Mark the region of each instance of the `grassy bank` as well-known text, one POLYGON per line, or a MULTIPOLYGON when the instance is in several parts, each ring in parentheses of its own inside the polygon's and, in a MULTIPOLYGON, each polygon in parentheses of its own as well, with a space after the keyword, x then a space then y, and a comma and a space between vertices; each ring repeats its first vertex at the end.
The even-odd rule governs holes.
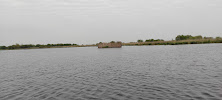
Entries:
POLYGON ((69 45, 37 45, 39 44, 35 45, 31 44, 26 45, 22 45, 16 44, 17 45, 5 46, 0 46, 0 50, 11 50, 26 49, 36 49, 51 48, 63 48, 78 47, 84 47, 97 46, 95 45, 75 45, 77 44, 69 45))
POLYGON ((123 43, 123 46, 129 46, 144 45, 176 45, 191 44, 202 44, 217 43, 222 43, 222 39, 196 39, 194 40, 185 40, 175 41, 177 40, 169 41, 163 41, 149 42, 135 42, 127 43, 123 43))

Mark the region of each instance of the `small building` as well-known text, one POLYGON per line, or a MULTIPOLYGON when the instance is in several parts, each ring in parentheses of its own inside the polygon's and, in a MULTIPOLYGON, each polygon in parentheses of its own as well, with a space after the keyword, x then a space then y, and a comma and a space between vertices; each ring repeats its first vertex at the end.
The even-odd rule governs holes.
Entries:
POLYGON ((113 41, 109 43, 98 43, 98 48, 121 48, 122 46, 122 42, 115 42, 113 41))

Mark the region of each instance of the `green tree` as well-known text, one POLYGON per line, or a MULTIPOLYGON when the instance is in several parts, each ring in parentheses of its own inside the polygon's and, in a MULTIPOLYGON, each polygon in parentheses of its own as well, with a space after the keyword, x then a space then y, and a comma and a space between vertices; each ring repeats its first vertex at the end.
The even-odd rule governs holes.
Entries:
POLYGON ((195 39, 202 39, 204 38, 200 35, 196 36, 195 35, 195 39))
POLYGON ((0 46, 0 49, 7 49, 7 47, 5 46, 0 46))
POLYGON ((115 41, 111 41, 110 43, 115 43, 115 41))
POLYGON ((145 40, 145 42, 149 42, 160 41, 165 41, 162 39, 155 39, 157 40, 153 39, 149 39, 145 40))
POLYGON ((64 46, 71 46, 73 44, 64 44, 64 46))
POLYGON ((140 39, 138 40, 136 41, 138 42, 142 42, 144 41, 140 39))
POLYGON ((34 47, 40 47, 42 45, 38 44, 34 47))
POLYGON ((216 39, 222 39, 222 37, 216 37, 216 39))
POLYGON ((174 39, 178 41, 181 40, 186 40, 190 39, 194 39, 196 38, 190 35, 179 35, 174 39))

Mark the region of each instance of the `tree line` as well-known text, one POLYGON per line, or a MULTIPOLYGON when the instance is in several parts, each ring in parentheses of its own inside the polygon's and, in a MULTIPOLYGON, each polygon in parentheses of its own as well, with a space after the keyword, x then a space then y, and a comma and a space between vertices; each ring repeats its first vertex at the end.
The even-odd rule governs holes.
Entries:
POLYGON ((178 35, 175 39, 176 41, 185 40, 195 40, 200 39, 198 40, 203 39, 222 39, 222 37, 215 37, 217 38, 209 37, 204 37, 200 35, 196 36, 188 35, 178 35))
MULTIPOLYGON (((209 37, 204 37, 200 35, 195 36, 189 35, 178 35, 175 39, 176 41, 187 40, 195 40, 208 39, 222 39, 222 37, 215 37, 217 38, 209 37)), ((164 41, 163 39, 148 39, 144 41, 142 39, 138 39, 140 40, 137 40, 137 42, 151 42, 164 41)))
POLYGON ((52 47, 67 46, 77 46, 77 44, 70 44, 68 43, 64 44, 60 43, 58 44, 45 44, 47 45, 42 44, 38 44, 34 45, 35 44, 28 44, 22 45, 18 44, 7 46, 0 46, 0 49, 4 50, 5 49, 19 49, 34 48, 48 48, 52 47))
MULTIPOLYGON (((171 45, 188 44, 194 44, 211 43, 222 43, 222 37, 215 37, 217 38, 209 37, 204 37, 200 35, 196 36, 188 35, 179 35, 175 38, 176 42, 172 41, 165 41, 162 39, 147 39, 144 41, 140 39, 136 41, 139 43, 134 45, 171 45), (189 40, 187 41, 181 41, 183 40, 189 40), (160 41, 162 42, 157 42, 160 41)), ((57 47, 74 46, 78 46, 80 45, 68 43, 64 44, 60 43, 58 44, 45 44, 47 45, 41 44, 35 44, 37 45, 31 44, 27 44, 23 45, 22 43, 22 45, 18 44, 7 46, 0 46, 0 50, 5 50, 18 49, 35 48, 46 48, 57 47)), ((115 41, 111 41, 110 43, 115 43, 115 41)), ((101 41, 100 43, 102 43, 101 41)), ((130 43, 129 45, 131 45, 130 43)))
MULTIPOLYGON (((152 42, 161 41, 165 41, 162 39, 148 39, 146 40, 145 41, 146 42, 152 42)), ((139 40, 136 41, 138 42, 144 42, 143 40, 139 39, 139 40)))

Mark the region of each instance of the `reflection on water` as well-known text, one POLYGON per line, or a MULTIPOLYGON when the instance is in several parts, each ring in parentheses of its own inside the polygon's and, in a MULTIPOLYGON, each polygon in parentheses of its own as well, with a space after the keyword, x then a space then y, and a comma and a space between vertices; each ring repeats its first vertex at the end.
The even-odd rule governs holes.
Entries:
POLYGON ((43 49, 29 50, 0 51, 0 100, 150 100, 154 99, 171 100, 221 100, 222 96, 222 44, 205 44, 203 45, 193 45, 171 46, 149 46, 127 47, 112 49, 97 49, 96 47, 76 48, 43 49))

